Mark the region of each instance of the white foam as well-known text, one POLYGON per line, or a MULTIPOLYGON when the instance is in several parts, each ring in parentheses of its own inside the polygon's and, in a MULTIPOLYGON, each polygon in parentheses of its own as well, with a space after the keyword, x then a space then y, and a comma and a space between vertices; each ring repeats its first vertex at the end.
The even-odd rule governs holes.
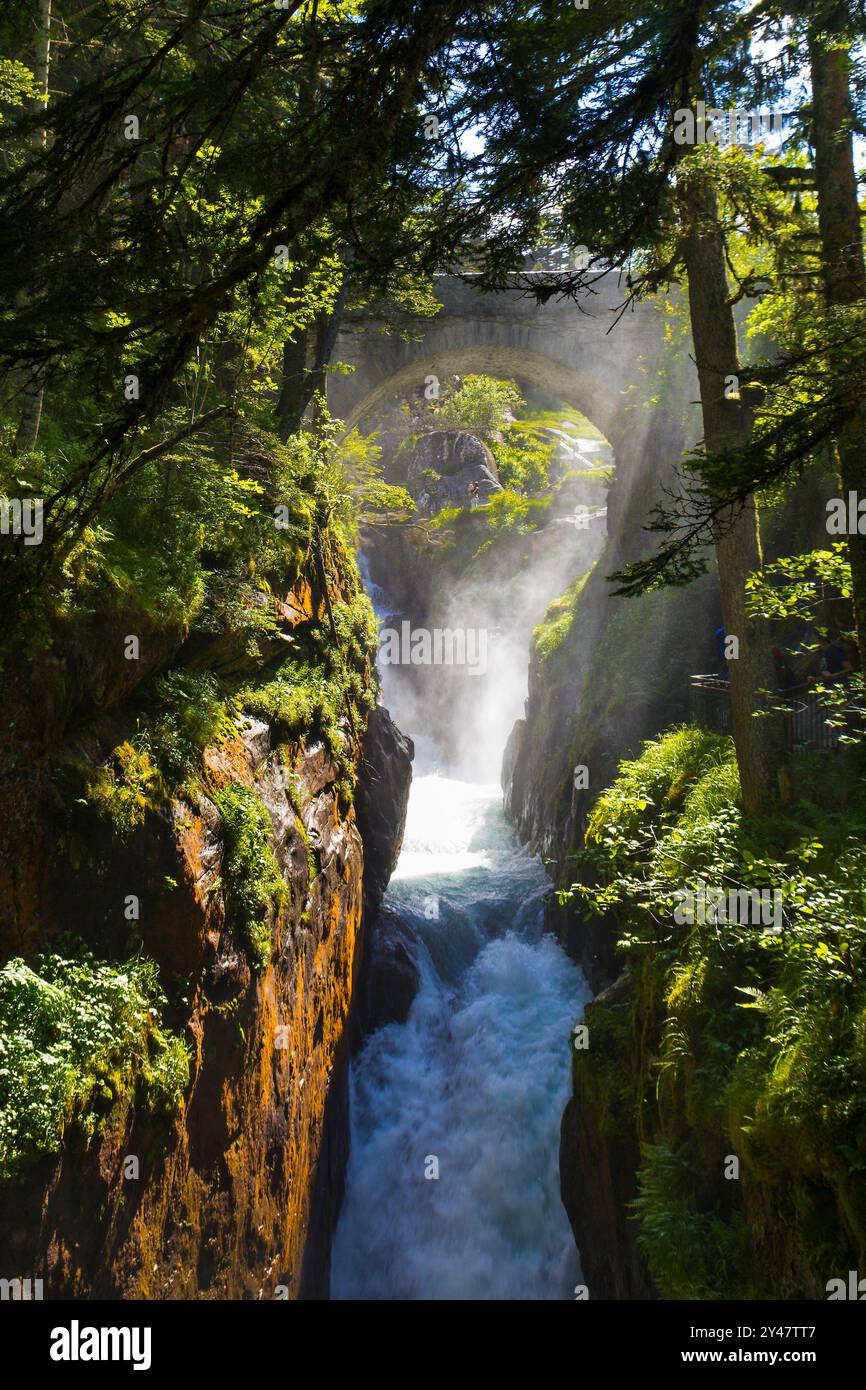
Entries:
POLYGON ((569 1088, 569 1034, 589 994, 582 976, 553 939, 541 933, 541 896, 549 885, 540 863, 520 849, 501 815, 499 789, 432 776, 413 783, 404 850, 389 898, 420 934, 421 989, 405 1025, 389 1025, 370 1038, 352 1071, 352 1145, 345 1200, 333 1249, 333 1298, 418 1299, 568 1298, 579 1274, 575 1248, 559 1195, 558 1161, 559 1123, 569 1088), (424 1178, 429 1156, 439 1159, 439 1179, 424 1178))

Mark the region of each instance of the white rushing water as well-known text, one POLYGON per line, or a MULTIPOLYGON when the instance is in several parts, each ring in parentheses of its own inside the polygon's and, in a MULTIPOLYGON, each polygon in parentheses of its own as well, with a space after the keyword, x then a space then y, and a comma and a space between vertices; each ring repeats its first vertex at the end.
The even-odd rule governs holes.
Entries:
POLYGON ((550 935, 542 935, 542 896, 550 885, 540 863, 519 847, 502 814, 500 787, 457 781, 415 768, 404 847, 386 900, 416 931, 422 984, 405 1025, 389 1024, 370 1037, 351 1070, 351 1147, 346 1193, 333 1249, 332 1297, 340 1299, 553 1299, 570 1297, 580 1274, 573 1239, 559 1195, 558 1153, 560 1117, 570 1089, 569 1034, 590 994, 581 974, 550 935))

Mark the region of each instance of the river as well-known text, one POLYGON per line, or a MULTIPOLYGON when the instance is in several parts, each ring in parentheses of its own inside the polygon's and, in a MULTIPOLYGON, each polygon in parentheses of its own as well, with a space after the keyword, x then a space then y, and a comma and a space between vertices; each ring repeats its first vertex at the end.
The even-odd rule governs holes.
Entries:
POLYGON ((417 933, 421 986, 406 1023, 389 1025, 372 1034, 353 1064, 351 1076, 351 1147, 346 1192, 332 1254, 333 1299, 569 1299, 580 1276, 577 1254, 559 1194, 558 1151, 560 1118, 569 1092, 569 1035, 590 993, 583 977, 552 936, 542 933, 543 897, 550 884, 540 862, 521 848, 503 816, 500 786, 454 779, 439 772, 434 743, 420 739, 402 853, 386 901, 417 933))

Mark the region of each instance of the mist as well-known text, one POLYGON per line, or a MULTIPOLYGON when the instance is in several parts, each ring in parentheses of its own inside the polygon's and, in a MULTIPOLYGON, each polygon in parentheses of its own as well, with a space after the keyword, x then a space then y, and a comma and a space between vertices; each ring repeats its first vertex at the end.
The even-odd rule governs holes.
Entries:
MULTIPOLYGON (((378 584, 373 581, 368 557, 361 555, 361 570, 379 620, 380 652, 386 656, 385 643, 395 646, 395 635, 408 625, 417 641, 416 658, 423 644, 420 639, 429 633, 428 650, 435 651, 445 633, 445 660, 422 661, 411 665, 412 655, 402 643, 403 663, 380 659, 383 699, 399 727, 416 739, 416 772, 437 770, 473 783, 498 783, 503 751, 514 722, 525 714, 532 633, 552 602, 595 563, 605 542, 606 508, 598 508, 589 524, 581 525, 578 512, 552 517, 548 525, 522 536, 516 565, 513 545, 506 556, 493 551, 472 561, 469 572, 449 587, 434 585, 431 601, 420 627, 398 565, 377 563, 378 584), (460 664, 448 664, 448 634, 458 634, 469 658, 460 664)), ((566 467, 602 467, 611 455, 607 444, 594 440, 565 438, 558 442, 566 467)))

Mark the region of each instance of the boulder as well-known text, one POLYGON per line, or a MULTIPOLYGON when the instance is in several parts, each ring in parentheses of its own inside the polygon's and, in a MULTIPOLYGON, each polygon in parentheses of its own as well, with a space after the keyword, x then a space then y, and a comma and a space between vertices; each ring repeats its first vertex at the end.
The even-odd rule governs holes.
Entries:
POLYGON ((466 506, 470 503, 469 486, 475 483, 479 501, 486 501, 495 492, 502 490, 493 453, 481 439, 467 431, 441 430, 422 435, 417 441, 407 468, 407 485, 422 512, 434 513, 448 506, 466 506))

